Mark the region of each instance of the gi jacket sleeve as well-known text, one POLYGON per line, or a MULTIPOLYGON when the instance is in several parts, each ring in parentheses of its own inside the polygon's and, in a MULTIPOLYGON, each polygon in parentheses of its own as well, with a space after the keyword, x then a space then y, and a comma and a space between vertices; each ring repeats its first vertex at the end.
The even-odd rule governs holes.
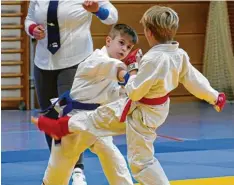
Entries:
POLYGON ((129 98, 134 101, 137 101, 143 98, 147 94, 148 94, 152 86, 157 83, 157 78, 160 76, 161 66, 160 60, 161 56, 159 55, 152 60, 152 58, 147 57, 143 57, 140 63, 139 69, 137 75, 133 75, 130 77, 128 82, 126 86, 125 87, 129 98))
POLYGON ((97 69, 97 74, 96 74, 97 76, 101 76, 111 80, 118 81, 117 76, 117 72, 119 67, 120 68, 127 70, 127 69, 126 65, 122 62, 116 59, 108 59, 110 60, 103 61, 98 64, 97 69))
POLYGON ((197 69, 192 66, 189 60, 189 58, 186 52, 184 51, 181 71, 180 76, 180 81, 188 91, 198 98, 201 99, 205 100, 211 104, 215 104, 216 101, 219 93, 211 87, 209 82, 197 69))
POLYGON ((116 59, 105 56, 100 51, 96 50, 92 55, 91 57, 87 58, 85 62, 80 64, 79 70, 77 70, 77 74, 82 77, 82 76, 86 78, 95 78, 100 80, 101 79, 107 79, 111 80, 118 81, 117 76, 117 74, 118 68, 122 68, 126 70, 127 70, 127 66, 121 61, 116 59))

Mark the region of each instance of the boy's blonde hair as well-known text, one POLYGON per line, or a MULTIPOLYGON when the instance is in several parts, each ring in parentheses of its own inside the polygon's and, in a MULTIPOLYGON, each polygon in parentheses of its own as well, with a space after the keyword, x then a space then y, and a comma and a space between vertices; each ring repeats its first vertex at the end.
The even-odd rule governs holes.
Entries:
POLYGON ((125 36, 123 35, 127 35, 131 37, 132 41, 133 44, 137 44, 138 42, 138 37, 136 31, 131 27, 125 24, 117 24, 113 25, 109 33, 109 36, 113 39, 118 35, 125 36))
POLYGON ((179 19, 177 13, 172 9, 168 7, 165 7, 156 5, 147 10, 144 14, 140 22, 141 23, 142 23, 144 27, 149 29, 153 34, 155 39, 159 42, 161 43, 165 43, 169 41, 172 41, 177 31, 179 24, 179 19))

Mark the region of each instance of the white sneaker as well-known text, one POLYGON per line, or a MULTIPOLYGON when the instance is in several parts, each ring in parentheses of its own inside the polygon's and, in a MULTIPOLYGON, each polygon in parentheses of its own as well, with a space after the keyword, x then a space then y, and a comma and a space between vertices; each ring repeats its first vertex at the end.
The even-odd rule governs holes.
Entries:
POLYGON ((78 168, 76 168, 73 170, 72 179, 72 185, 87 185, 87 183, 85 177, 85 176, 82 169, 78 168))

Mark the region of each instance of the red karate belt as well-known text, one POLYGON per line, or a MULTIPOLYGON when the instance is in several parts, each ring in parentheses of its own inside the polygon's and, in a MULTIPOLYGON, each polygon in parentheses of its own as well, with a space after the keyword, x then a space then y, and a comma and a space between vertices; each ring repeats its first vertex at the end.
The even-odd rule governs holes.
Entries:
MULTIPOLYGON (((162 97, 156 98, 149 99, 151 98, 144 98, 143 96, 143 98, 139 100, 139 102, 147 105, 159 105, 163 104, 168 100, 169 96, 169 94, 166 95, 162 97)), ((125 106, 120 119, 120 122, 124 122, 126 119, 128 112, 130 109, 132 101, 133 100, 129 99, 128 100, 125 106)))

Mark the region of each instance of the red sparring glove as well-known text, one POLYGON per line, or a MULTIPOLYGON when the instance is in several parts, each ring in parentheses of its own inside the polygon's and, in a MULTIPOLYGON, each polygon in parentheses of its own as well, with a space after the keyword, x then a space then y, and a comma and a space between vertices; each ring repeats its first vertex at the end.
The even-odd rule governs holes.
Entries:
POLYGON ((142 57, 142 50, 138 48, 138 49, 135 50, 128 54, 126 58, 122 61, 128 66, 128 71, 137 70, 138 68, 138 63, 142 57))
POLYGON ((214 106, 214 107, 217 112, 221 112, 225 105, 226 101, 226 97, 224 93, 219 93, 219 95, 215 105, 214 106))
POLYGON ((38 120, 38 128, 42 131, 51 136, 56 136, 58 139, 69 134, 68 122, 70 118, 71 117, 65 116, 60 118, 56 120, 57 119, 52 119, 44 116, 40 116, 38 120))

